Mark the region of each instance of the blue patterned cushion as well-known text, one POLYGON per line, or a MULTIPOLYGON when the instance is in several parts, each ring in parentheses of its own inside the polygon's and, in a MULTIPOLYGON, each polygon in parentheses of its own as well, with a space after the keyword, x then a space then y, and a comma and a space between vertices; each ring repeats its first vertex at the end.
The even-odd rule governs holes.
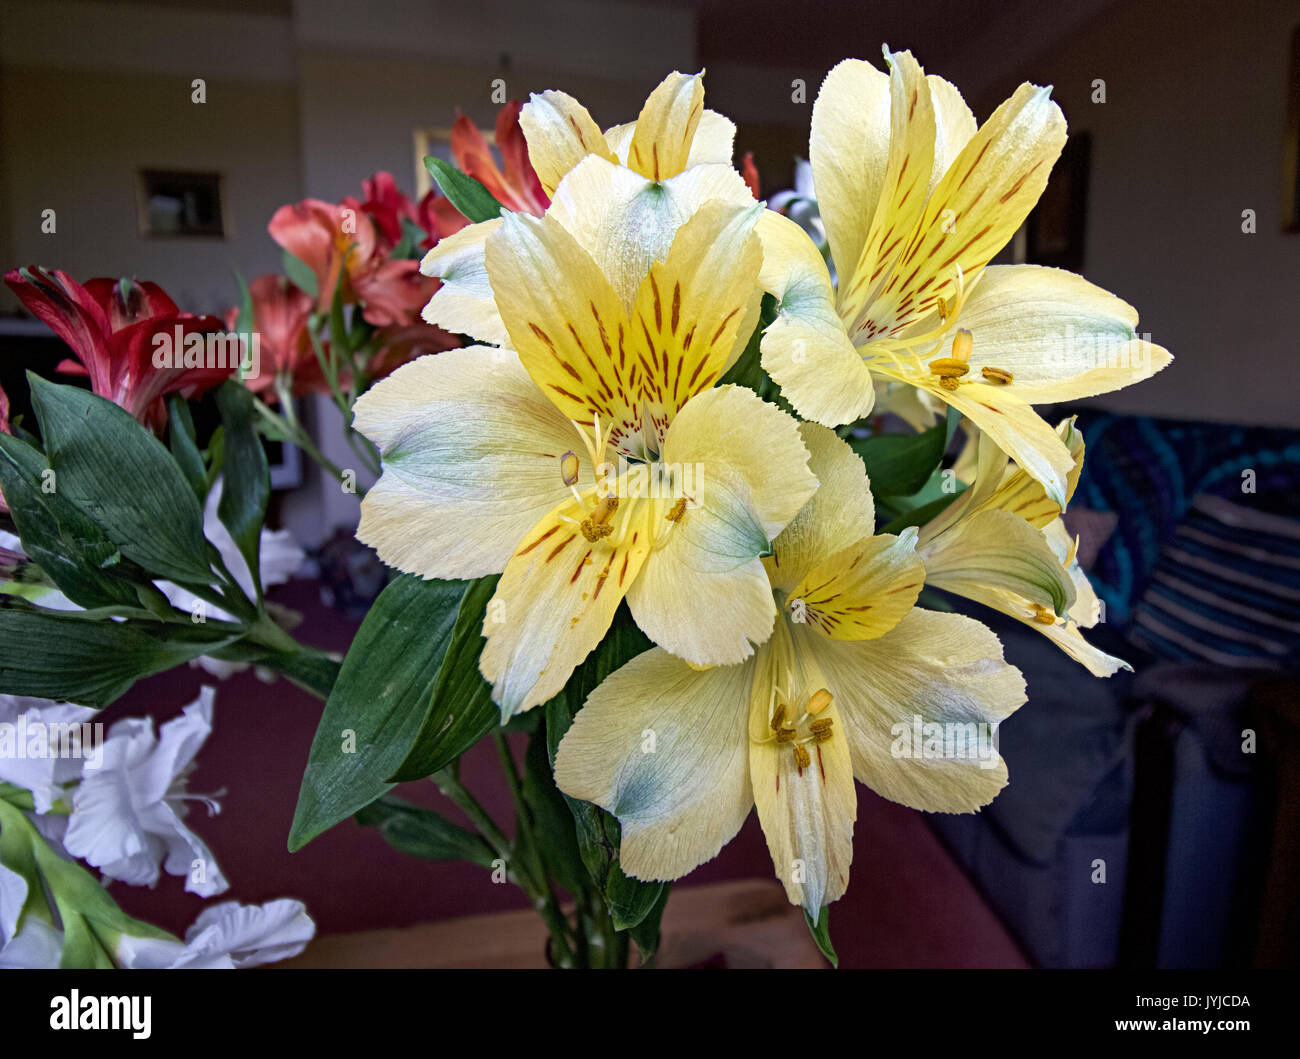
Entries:
MULTIPOLYGON (((1072 505, 1118 514, 1118 525, 1098 554, 1088 576, 1106 607, 1107 621, 1122 625, 1132 618, 1134 605, 1151 582, 1165 542, 1170 540, 1189 509, 1193 497, 1202 494, 1243 501, 1243 481, 1255 491, 1247 495, 1251 509, 1300 517, 1300 431, 1136 416, 1117 416, 1080 408, 1077 424, 1088 444, 1085 465, 1072 505)), ((1057 409, 1052 422, 1069 411, 1057 409)))
POLYGON ((1204 661, 1233 668, 1280 669, 1300 659, 1300 522, 1204 494, 1195 498, 1187 515, 1164 548, 1149 585, 1137 607, 1127 635, 1134 644, 1161 658, 1180 661, 1204 661))

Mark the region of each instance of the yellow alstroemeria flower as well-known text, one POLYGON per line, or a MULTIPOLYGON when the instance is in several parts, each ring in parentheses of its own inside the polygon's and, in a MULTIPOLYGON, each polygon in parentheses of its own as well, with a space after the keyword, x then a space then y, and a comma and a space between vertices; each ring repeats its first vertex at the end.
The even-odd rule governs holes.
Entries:
POLYGON ((837 290, 827 283, 783 310, 763 337, 763 365, 801 416, 835 427, 870 413, 878 381, 903 383, 959 409, 1063 504, 1070 454, 1031 405, 1073 400, 1114 390, 1152 376, 1172 360, 1167 351, 1136 336, 1137 313, 1122 300, 1068 272, 1037 266, 988 266, 1035 205, 1066 139, 1065 119, 1045 88, 1024 83, 979 129, 956 87, 935 75, 926 76, 909 52, 887 53, 888 74, 861 60, 845 60, 829 73, 815 102, 809 151, 814 183, 838 279, 837 290))
POLYGON ((821 485, 811 500, 775 541, 767 565, 773 589, 784 604, 773 636, 744 664, 697 670, 657 647, 641 654, 606 679, 590 696, 559 746, 554 776, 564 793, 602 805, 622 823, 620 864, 634 878, 673 880, 713 857, 732 838, 756 804, 775 867, 790 899, 813 914, 843 894, 848 883, 856 805, 855 778, 886 798, 926 811, 967 812, 989 803, 1007 781, 1006 767, 992 743, 993 727, 1025 701, 1025 681, 1004 659, 997 636, 972 618, 914 608, 925 572, 915 549, 915 529, 898 536, 860 536, 874 522, 873 503, 862 460, 830 430, 804 423, 800 429, 821 485), (950 724, 984 732, 983 754, 901 752, 917 729, 950 724))
POLYGON ((622 598, 650 639, 697 665, 740 662, 770 635, 776 612, 760 556, 817 487, 794 419, 740 387, 715 385, 743 348, 759 316, 761 249, 754 231, 762 207, 704 199, 688 173, 661 184, 593 156, 567 174, 544 218, 514 213, 497 221, 485 244, 483 266, 510 349, 471 347, 417 359, 358 400, 355 423, 382 453, 384 474, 363 501, 358 537, 391 566, 426 577, 469 578, 502 573, 485 621, 480 665, 505 716, 549 700, 603 637, 622 598))
POLYGON ((621 164, 654 181, 670 178, 699 163, 731 165, 735 126, 729 119, 704 107, 703 71, 692 76, 673 71, 649 95, 636 121, 602 131, 579 101, 558 90, 534 94, 520 112, 520 123, 528 143, 530 159, 548 196, 565 176, 582 158, 593 154, 621 164))
MULTIPOLYGON (((1071 540, 1060 517, 1063 510, 1034 478, 1010 463, 1000 448, 981 433, 978 442, 978 465, 974 483, 934 519, 921 528, 918 553, 925 563, 929 584, 999 610, 1047 636, 1095 676, 1109 676, 1129 664, 1087 643, 1080 630, 1094 626, 1100 618, 1099 602, 1076 558, 1077 542, 1071 540)), ((1066 482, 1066 501, 1072 498, 1083 464, 1085 443, 1072 418, 1062 421, 1056 430, 1073 461, 1066 482)))
MULTIPOLYGON (((531 161, 552 201, 551 211, 602 247, 597 259, 612 268, 620 256, 629 256, 637 283, 651 261, 661 260, 676 227, 708 200, 722 200, 738 207, 754 206, 752 193, 731 164, 735 127, 730 120, 703 107, 703 75, 672 73, 649 96, 637 121, 601 132, 584 107, 562 92, 534 94, 519 114, 531 161), (619 194, 593 206, 611 180, 621 189, 619 194), (621 174, 612 178, 595 160, 620 167, 621 174), (643 194, 647 180, 664 189, 662 194, 643 194)), ((485 245, 502 221, 495 219, 473 224, 440 241, 422 260, 421 271, 442 281, 423 313, 425 320, 486 343, 508 345, 510 340, 495 301, 485 262, 485 245)), ((755 228, 763 249, 760 284, 781 305, 805 315, 818 309, 805 305, 809 294, 830 283, 824 260, 814 243, 793 221, 772 211, 762 211, 755 228)))

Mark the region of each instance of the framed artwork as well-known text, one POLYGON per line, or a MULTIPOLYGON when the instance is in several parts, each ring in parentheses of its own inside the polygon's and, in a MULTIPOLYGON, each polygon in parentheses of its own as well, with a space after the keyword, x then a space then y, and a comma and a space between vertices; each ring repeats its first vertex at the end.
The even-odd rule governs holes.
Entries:
POLYGON ((427 126, 416 128, 413 133, 413 144, 416 197, 417 201, 433 188, 432 179, 423 161, 425 157, 433 155, 453 163, 450 146, 452 130, 450 126, 427 126))
POLYGON ((191 237, 226 238, 226 228, 222 176, 219 172, 146 169, 139 170, 137 182, 138 209, 141 235, 160 238, 191 237))
POLYGON ((1288 233, 1300 233, 1300 25, 1292 31, 1288 72, 1285 129, 1283 148, 1283 182, 1281 204, 1282 231, 1288 233))
POLYGON ((1038 203, 1027 219, 1024 230, 1024 262, 1082 272, 1085 253, 1088 183, 1090 155, 1090 135, 1085 130, 1069 138, 1038 203))

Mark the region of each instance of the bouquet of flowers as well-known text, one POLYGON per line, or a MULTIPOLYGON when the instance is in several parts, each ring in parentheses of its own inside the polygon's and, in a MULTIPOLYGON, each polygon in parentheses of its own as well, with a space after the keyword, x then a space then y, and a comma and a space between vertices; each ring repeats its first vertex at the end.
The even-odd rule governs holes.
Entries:
MULTIPOLYGON (((450 163, 427 160, 440 191, 414 205, 380 172, 357 199, 287 205, 270 222, 287 274, 254 279, 226 320, 184 314, 152 283, 74 280, 37 267, 10 272, 8 283, 73 349, 94 391, 29 377, 37 430, 0 418, 0 485, 16 534, 5 547, 0 692, 91 710, 109 704, 138 679, 191 660, 262 667, 325 700, 288 842, 294 850, 352 815, 415 856, 467 860, 522 888, 547 924, 552 965, 615 967, 652 959, 671 883, 718 854, 756 807, 777 877, 832 961, 828 908, 849 887, 857 783, 926 812, 975 812, 1009 780, 994 739, 998 723, 1026 702, 1025 683, 992 631, 947 602, 959 596, 1024 621, 1097 677, 1125 666, 1084 639, 1099 610, 1061 519, 1083 466, 1083 440, 1068 418, 1053 427, 1033 407, 1101 394, 1149 378, 1172 358, 1136 333, 1137 313, 1119 298, 1066 271, 990 263, 1033 209, 1065 140, 1065 120, 1046 89, 1025 83, 979 127, 956 87, 887 49, 883 68, 852 58, 833 68, 818 94, 800 187, 765 206, 749 161, 733 169, 733 122, 705 107, 702 75, 669 74, 632 122, 603 130, 575 98, 550 90, 501 112, 494 156, 478 129, 459 118, 450 163), (360 499, 357 535, 393 572, 342 661, 296 640, 283 610, 267 601, 267 438, 293 440, 360 499), (459 757, 490 734, 517 805, 513 829, 495 822, 459 776, 459 757), (294 402, 315 391, 337 403, 357 467, 332 464, 301 424, 294 402), (430 778, 471 823, 470 829, 391 795, 396 783, 430 778), (190 403, 213 401, 222 424, 210 438, 196 435, 190 403), (229 364, 213 364, 214 338, 236 350, 229 364), (910 430, 882 432, 890 413, 910 430), (527 738, 520 762, 508 734, 527 738)), ((13 781, 0 785, 0 863, 27 886, 16 916, 0 917, 0 946, 57 917, 64 964, 75 963, 76 892, 48 910, 36 898, 54 857, 23 858, 68 792, 56 776, 43 800, 13 781)))

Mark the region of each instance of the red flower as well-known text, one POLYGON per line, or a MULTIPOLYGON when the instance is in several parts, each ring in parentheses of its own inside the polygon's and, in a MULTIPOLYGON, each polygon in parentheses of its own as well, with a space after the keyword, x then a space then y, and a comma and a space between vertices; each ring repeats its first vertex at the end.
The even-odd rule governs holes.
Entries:
POLYGON ((759 174, 753 159, 753 152, 745 152, 742 160, 741 171, 742 176, 751 193, 756 200, 760 199, 760 189, 759 174))
POLYGON ((440 328, 423 323, 382 328, 377 337, 383 346, 366 364, 366 372, 372 380, 383 378, 404 364, 420 356, 458 347, 460 343, 456 337, 440 328))
POLYGON ((391 175, 380 173, 368 185, 380 194, 362 203, 348 196, 338 206, 311 199, 279 209, 267 227, 273 239, 311 269, 317 281, 316 310, 328 312, 340 284, 345 305, 360 302, 365 320, 376 327, 414 322, 436 289, 437 281, 420 275, 417 260, 390 258, 395 243, 389 243, 383 228, 400 231, 403 202, 410 205, 391 182, 391 175))
POLYGON ((4 279, 28 310, 68 344, 77 359, 65 361, 58 366, 64 373, 89 375, 93 392, 118 404, 151 429, 158 429, 167 418, 163 397, 176 391, 186 398, 196 397, 228 377, 236 365, 204 366, 204 358, 188 356, 188 336, 224 330, 220 318, 183 313, 156 283, 96 278, 81 286, 63 271, 33 267, 11 270, 4 279))
POLYGON ((417 221, 428 236, 422 248, 426 250, 432 248, 439 240, 457 232, 471 223, 451 203, 446 197, 431 189, 420 201, 416 208, 417 214, 417 221))
POLYGON ((551 203, 529 161, 527 143, 518 120, 522 104, 511 100, 498 113, 495 140, 503 160, 504 174, 497 165, 483 135, 467 117, 460 113, 454 123, 451 138, 452 154, 461 170, 481 182, 497 201, 511 210, 541 216, 551 203))
MULTIPOLYGON (((307 324, 313 307, 311 297, 278 275, 269 274, 256 278, 249 286, 253 315, 252 327, 258 338, 259 365, 257 374, 248 376, 244 382, 250 390, 273 402, 279 399, 275 387, 276 377, 281 376, 292 379, 292 392, 296 395, 329 392, 329 387, 312 346, 307 324)), ((230 331, 246 323, 238 320, 239 310, 233 307, 226 314, 226 326, 230 331)))

